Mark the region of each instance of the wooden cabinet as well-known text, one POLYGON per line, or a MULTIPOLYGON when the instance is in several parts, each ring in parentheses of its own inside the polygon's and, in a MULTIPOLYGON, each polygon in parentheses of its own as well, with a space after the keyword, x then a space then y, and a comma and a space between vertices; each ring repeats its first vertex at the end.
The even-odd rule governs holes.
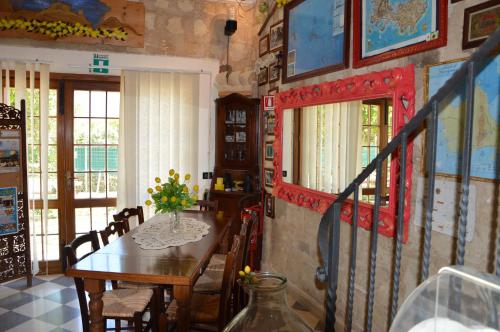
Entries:
POLYGON ((238 203, 243 196, 252 193, 260 192, 260 150, 260 124, 259 99, 253 99, 237 94, 232 94, 216 100, 216 133, 215 166, 210 193, 210 198, 219 201, 219 210, 224 211, 224 216, 229 217, 239 212, 238 203), (240 186, 232 186, 231 191, 223 190, 215 190, 215 184, 218 178, 223 178, 229 174, 233 182, 240 183, 240 186), (243 192, 243 184, 247 178, 251 180, 251 191, 243 192))

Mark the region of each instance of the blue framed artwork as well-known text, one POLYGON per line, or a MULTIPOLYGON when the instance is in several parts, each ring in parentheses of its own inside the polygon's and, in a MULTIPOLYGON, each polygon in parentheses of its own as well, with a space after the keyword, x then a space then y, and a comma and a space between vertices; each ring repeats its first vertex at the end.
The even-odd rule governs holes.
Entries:
POLYGON ((448 0, 360 0, 353 3, 353 67, 357 68, 428 50, 446 45, 447 39, 447 10, 448 0))
POLYGON ((350 0, 295 0, 285 6, 284 13, 284 65, 282 69, 282 81, 286 83, 346 68, 349 60, 349 35, 350 13, 350 0))
POLYGON ((17 202, 17 189, 14 187, 8 187, 4 188, 0 188, 0 236, 9 234, 18 233, 18 225, 17 202))
MULTIPOLYGON (((500 83, 498 79, 500 71, 500 54, 481 64, 475 79, 474 100, 474 111, 471 164, 471 175, 474 179, 494 181, 500 179, 500 148, 497 143, 500 136, 500 102, 498 96, 500 89, 500 83)), ((440 106, 438 125, 436 155, 436 172, 441 175, 455 177, 459 175, 461 171, 463 138, 463 129, 465 114, 465 83, 448 97, 440 106)), ((456 60, 426 67, 425 75, 426 83, 425 98, 427 99, 435 94, 462 64, 465 60, 456 60)))

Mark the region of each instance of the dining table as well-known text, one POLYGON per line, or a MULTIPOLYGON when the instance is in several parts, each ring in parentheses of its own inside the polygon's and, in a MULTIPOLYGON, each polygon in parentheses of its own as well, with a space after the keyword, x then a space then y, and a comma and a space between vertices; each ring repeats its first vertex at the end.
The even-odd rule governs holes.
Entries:
MULTIPOLYGON (((81 260, 66 271, 67 276, 84 278, 85 291, 89 294, 90 332, 104 331, 104 323, 102 314, 103 304, 102 298, 106 280, 148 283, 173 287, 173 293, 177 303, 177 311, 176 315, 178 331, 188 331, 190 324, 190 303, 194 284, 223 240, 229 228, 229 220, 216 218, 215 214, 210 212, 188 211, 182 211, 179 216, 192 218, 210 225, 209 232, 198 241, 161 249, 142 249, 134 240, 134 235, 137 231, 137 227, 95 252, 81 260)), ((151 221, 147 220, 143 225, 151 221)))

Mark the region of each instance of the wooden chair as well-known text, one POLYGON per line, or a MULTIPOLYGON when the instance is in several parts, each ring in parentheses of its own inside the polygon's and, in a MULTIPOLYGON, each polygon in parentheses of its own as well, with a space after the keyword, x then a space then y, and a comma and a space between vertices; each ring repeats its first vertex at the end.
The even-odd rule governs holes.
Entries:
MULTIPOLYGON (((104 292, 102 297, 103 305, 102 313, 106 323, 106 319, 115 319, 115 331, 121 331, 121 320, 132 321, 136 332, 142 331, 142 317, 148 306, 151 308, 151 320, 158 318, 158 308, 151 289, 117 289, 104 292)), ((80 260, 86 257, 99 249, 98 237, 96 230, 78 237, 63 248, 63 266, 67 267, 75 264, 80 260), (83 246, 85 247, 90 244, 90 251, 78 258, 76 253, 78 249, 83 246)), ((83 331, 88 332, 90 328, 89 312, 83 279, 75 277, 74 280, 79 301, 82 321, 83 331)), ((149 330, 154 322, 150 320, 146 325, 144 331, 149 330)))
POLYGON ((128 222, 130 217, 137 216, 138 223, 139 225, 144 223, 144 215, 143 211, 142 206, 138 206, 135 208, 126 208, 122 210, 122 211, 118 213, 113 215, 114 222, 115 221, 125 221, 126 219, 128 222))
MULTIPOLYGON (((233 241, 231 250, 227 253, 222 281, 223 286, 219 294, 208 294, 194 293, 191 300, 191 329, 204 330, 213 330, 214 328, 218 331, 222 331, 232 317, 231 312, 231 299, 237 275, 239 271, 238 266, 238 257, 241 257, 242 251, 241 241, 239 236, 235 235, 233 241)), ((175 321, 177 307, 175 299, 169 307, 167 312, 169 322, 175 321)))
POLYGON ((130 227, 129 224, 128 219, 124 219, 123 221, 118 221, 110 222, 106 228, 100 231, 99 231, 101 238, 102 241, 104 245, 108 245, 110 236, 117 234, 119 236, 121 236, 130 231, 130 227))
MULTIPOLYGON (((194 287, 194 292, 210 292, 215 293, 220 292, 223 272, 225 264, 226 256, 225 254, 214 254, 210 260, 210 261, 203 273, 198 280, 194 287)), ((250 217, 243 218, 239 234, 243 249, 239 267, 242 271, 248 262, 248 253, 252 234, 256 232, 256 228, 258 224, 258 216, 255 212, 251 212, 250 217)))
POLYGON ((204 211, 217 212, 218 210, 218 200, 209 201, 207 200, 198 200, 197 203, 199 206, 200 211, 204 211))

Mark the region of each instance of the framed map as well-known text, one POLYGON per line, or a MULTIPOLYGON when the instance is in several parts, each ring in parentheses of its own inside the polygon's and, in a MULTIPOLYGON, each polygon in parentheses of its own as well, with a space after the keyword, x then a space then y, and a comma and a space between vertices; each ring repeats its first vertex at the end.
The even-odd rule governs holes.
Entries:
MULTIPOLYGON (((500 180, 500 173, 498 166, 500 159, 500 147, 498 143, 500 119, 500 104, 498 96, 500 89, 500 83, 498 79, 500 75, 500 54, 481 64, 475 79, 473 136, 472 141, 471 175, 474 179, 483 180, 500 180)), ((461 170, 461 160, 463 140, 463 129, 465 114, 465 83, 439 105, 440 109, 438 124, 436 159, 436 172, 441 175, 457 177, 461 170)), ((425 99, 435 94, 462 64, 464 60, 453 61, 425 67, 425 99)))
POLYGON ((332 71, 344 69, 348 66, 349 55, 350 0, 295 0, 285 6, 284 13, 284 64, 282 68, 282 81, 285 83, 323 74, 332 71))
POLYGON ((357 68, 447 45, 447 10, 448 0, 361 0, 354 2, 354 10, 353 37, 354 41, 353 52, 353 67, 357 68))

